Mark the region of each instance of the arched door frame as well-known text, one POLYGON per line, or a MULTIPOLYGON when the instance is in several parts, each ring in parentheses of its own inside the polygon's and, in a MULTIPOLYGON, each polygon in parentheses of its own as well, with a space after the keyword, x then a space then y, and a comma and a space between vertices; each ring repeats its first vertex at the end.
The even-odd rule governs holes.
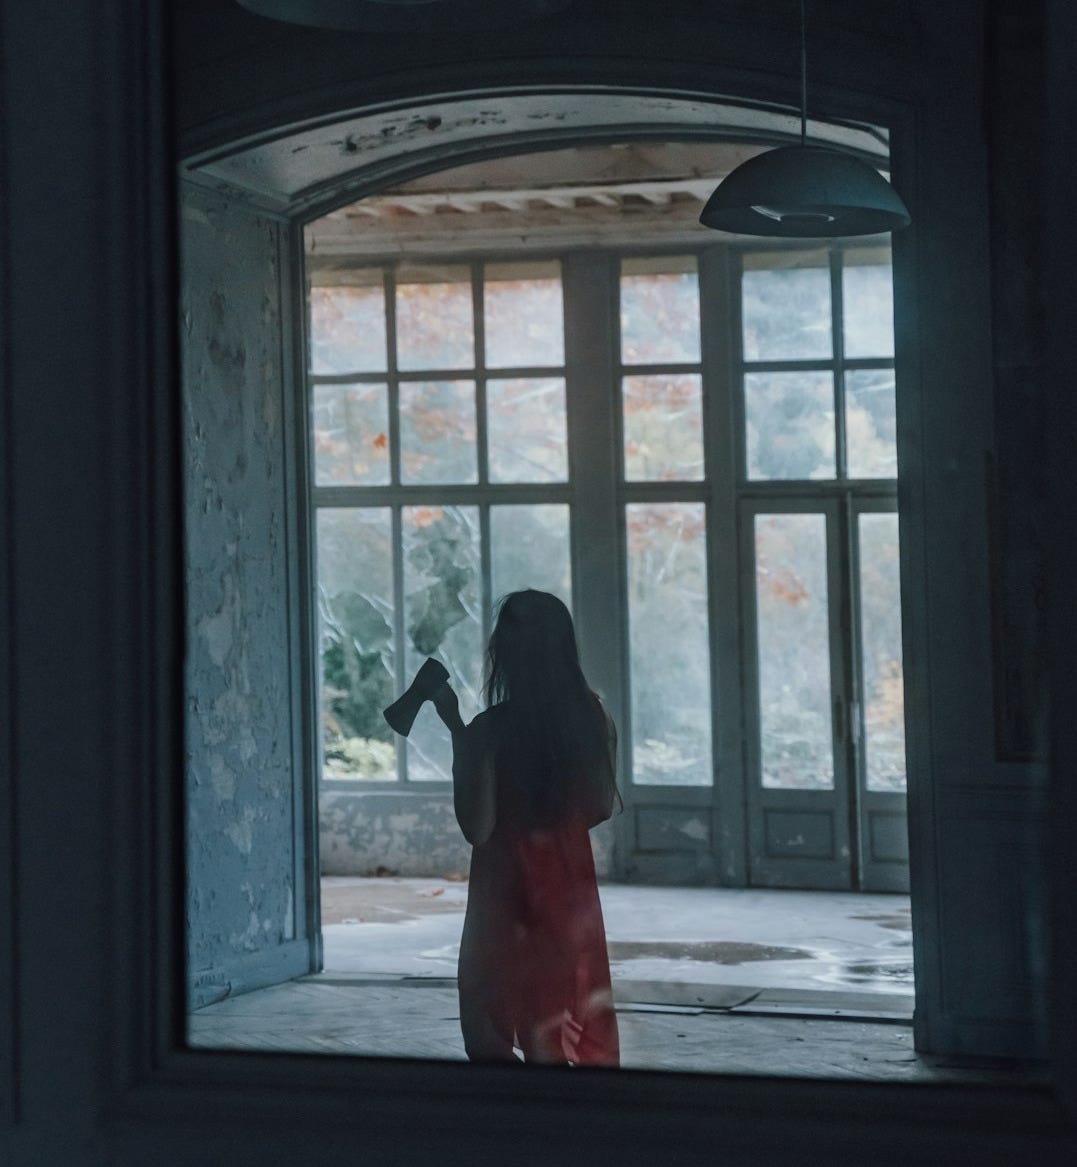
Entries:
MULTIPOLYGON (((181 167, 184 179, 240 199, 293 225, 293 248, 297 248, 301 223, 390 184, 455 165, 528 149, 634 138, 730 138, 735 132, 705 120, 726 108, 745 111, 754 133, 742 132, 743 139, 782 141, 796 136, 787 80, 753 73, 690 67, 679 83, 671 83, 669 62, 641 70, 638 62, 583 63, 575 85, 553 76, 538 84, 534 63, 521 63, 517 85, 483 84, 483 69, 455 88, 436 72, 393 78, 391 87, 349 87, 316 96, 302 118, 294 104, 286 127, 283 108, 259 110, 262 123, 229 142, 209 134, 191 148, 181 167), (282 163, 305 153, 314 158, 319 148, 336 159, 286 187, 282 163), (533 121, 546 119, 543 102, 575 105, 576 118, 556 109, 539 130, 533 121), (602 103, 620 103, 622 116, 588 117, 602 103), (749 94, 738 102, 729 93, 749 94), (526 119, 516 123, 506 110, 526 119)), ((913 226, 894 237, 894 258, 903 632, 906 670, 910 853, 916 967, 918 1047, 922 1048, 1029 1049, 1025 1027, 961 1022, 943 986, 965 963, 957 951, 964 938, 942 925, 939 861, 942 842, 933 766, 939 751, 932 737, 934 695, 944 688, 932 671, 929 594, 933 588, 966 593, 984 581, 976 572, 979 545, 968 563, 966 584, 945 575, 945 566, 930 569, 941 538, 929 534, 927 498, 943 490, 931 420, 924 416, 924 364, 921 359, 917 265, 930 245, 932 262, 946 263, 946 248, 924 243, 948 225, 920 222, 917 161, 926 126, 916 120, 914 103, 872 95, 865 77, 859 90, 823 87, 815 101, 827 120, 814 123, 813 135, 879 159, 878 144, 889 139, 891 173, 912 211, 913 226)), ((974 354, 973 365, 986 366, 987 297, 968 312, 969 326, 943 356, 933 382, 974 354)), ((988 441, 988 419, 978 415, 963 436, 972 443, 988 441)), ((955 162, 956 169, 975 167, 980 160, 975 143, 955 162)), ((978 642, 966 656, 978 660, 985 677, 991 667, 978 642)), ((956 829, 964 811, 950 812, 947 831, 956 829)), ((935 125, 936 136, 953 138, 953 126, 935 125)), ((291 369, 300 378, 299 351, 292 351, 291 369)), ((967 702, 982 695, 973 684, 967 702)), ((502 62, 498 75, 512 75, 502 62)))

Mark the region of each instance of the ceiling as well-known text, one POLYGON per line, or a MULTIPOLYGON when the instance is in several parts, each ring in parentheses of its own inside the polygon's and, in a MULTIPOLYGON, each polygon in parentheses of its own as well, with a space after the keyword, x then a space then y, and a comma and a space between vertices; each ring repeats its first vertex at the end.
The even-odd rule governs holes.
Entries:
POLYGON ((682 242, 708 234, 697 222, 701 208, 720 179, 732 168, 766 148, 734 143, 677 143, 633 142, 612 145, 577 147, 504 157, 457 167, 391 186, 312 221, 306 228, 307 251, 316 268, 332 269, 342 257, 414 254, 467 250, 490 252, 624 241, 645 234, 652 242, 682 242))

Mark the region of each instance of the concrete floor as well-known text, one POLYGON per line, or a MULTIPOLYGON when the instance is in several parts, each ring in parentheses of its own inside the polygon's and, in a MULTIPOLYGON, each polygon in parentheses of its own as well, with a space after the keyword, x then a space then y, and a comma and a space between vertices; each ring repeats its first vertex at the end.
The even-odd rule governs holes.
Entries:
MULTIPOLYGON (((803 1005, 911 1020, 913 1003, 912 944, 909 899, 903 895, 875 895, 741 889, 644 887, 610 884, 600 889, 615 990, 642 983, 653 986, 705 985, 708 1005, 730 1005, 747 992, 759 993, 759 1002, 800 1000, 803 1005)), ((324 965, 327 974, 454 978, 467 891, 466 883, 435 879, 333 877, 322 880, 324 965)), ((661 996, 655 1003, 683 1003, 681 992, 674 1000, 661 996)))
MULTIPOLYGON (((908 897, 787 891, 649 888, 608 885, 601 889, 621 1038, 623 1065, 630 1068, 911 1081, 1013 1079, 1010 1068, 945 1064, 918 1055, 912 1048, 912 971, 908 897)), ((189 1043, 204 1048, 261 1049, 462 1060, 455 983, 455 967, 467 885, 452 880, 334 877, 323 880, 324 973, 210 1005, 190 1016, 189 1043)))

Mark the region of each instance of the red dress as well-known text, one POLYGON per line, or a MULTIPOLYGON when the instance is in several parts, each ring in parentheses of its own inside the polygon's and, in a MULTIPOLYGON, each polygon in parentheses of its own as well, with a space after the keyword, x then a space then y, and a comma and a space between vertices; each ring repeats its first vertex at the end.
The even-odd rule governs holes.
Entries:
POLYGON ((518 792, 507 774, 497 773, 497 822, 488 840, 473 849, 467 906, 459 958, 459 987, 461 1023, 466 1052, 473 1061, 514 1059, 513 1044, 521 1049, 526 1061, 611 1066, 619 1065, 619 1046, 603 920, 586 817, 577 812, 546 828, 526 825, 518 792))

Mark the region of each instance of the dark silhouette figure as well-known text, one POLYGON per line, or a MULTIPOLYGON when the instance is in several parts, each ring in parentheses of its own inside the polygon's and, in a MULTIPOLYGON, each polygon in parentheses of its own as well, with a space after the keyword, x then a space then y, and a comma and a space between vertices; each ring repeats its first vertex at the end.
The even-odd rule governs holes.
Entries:
POLYGON ((460 1026, 470 1060, 516 1060, 515 1044, 528 1062, 618 1066, 619 1046, 604 928, 588 831, 611 815, 617 791, 615 781, 616 728, 581 672, 571 616, 563 603, 551 594, 527 589, 505 597, 489 644, 485 693, 488 708, 466 726, 461 719, 456 694, 446 682, 432 696, 436 709, 452 733, 454 804, 460 827, 473 848, 468 900, 459 959, 460 1026))

